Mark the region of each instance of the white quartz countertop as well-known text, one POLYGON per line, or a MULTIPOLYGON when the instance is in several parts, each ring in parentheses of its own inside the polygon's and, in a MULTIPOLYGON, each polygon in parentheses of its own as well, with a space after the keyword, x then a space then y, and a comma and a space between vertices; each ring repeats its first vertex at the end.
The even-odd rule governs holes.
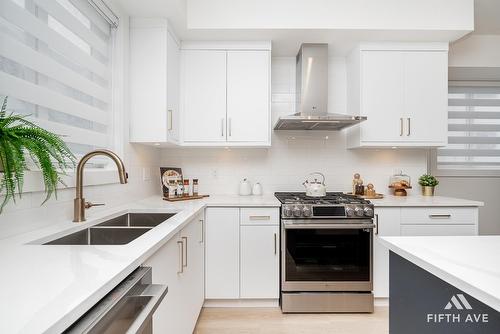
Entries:
POLYGON ((193 218, 207 206, 268 207, 278 207, 281 203, 273 196, 236 196, 213 196, 200 200, 177 202, 167 202, 158 197, 153 197, 96 214, 89 210, 86 222, 76 224, 70 221, 52 225, 46 228, 0 241, 0 267, 2 271, 0 278, 0 333, 59 333, 73 323, 187 224, 193 218), (98 245, 94 246, 80 245, 42 245, 42 243, 99 223, 108 219, 128 212, 178 212, 173 217, 128 244, 122 245, 98 245))
POLYGON ((496 310, 500 312, 500 262, 497 257, 500 252, 500 236, 438 236, 422 237, 383 237, 379 238, 385 246, 395 253, 461 290, 496 310))
POLYGON ((376 207, 437 207, 441 206, 460 207, 470 206, 475 207, 483 206, 485 204, 482 202, 470 200, 449 197, 437 196, 428 196, 414 195, 404 196, 384 195, 384 199, 369 199, 374 205, 376 207))

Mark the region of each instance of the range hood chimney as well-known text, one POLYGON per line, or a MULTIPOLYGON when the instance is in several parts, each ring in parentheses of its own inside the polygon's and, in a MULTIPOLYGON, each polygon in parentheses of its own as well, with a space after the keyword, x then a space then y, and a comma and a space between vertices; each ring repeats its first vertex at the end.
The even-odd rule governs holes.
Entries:
POLYGON ((339 130, 360 123, 368 118, 361 116, 352 116, 341 114, 328 113, 328 44, 321 44, 303 43, 296 57, 296 107, 297 113, 289 116, 280 117, 274 128, 276 130, 339 130))

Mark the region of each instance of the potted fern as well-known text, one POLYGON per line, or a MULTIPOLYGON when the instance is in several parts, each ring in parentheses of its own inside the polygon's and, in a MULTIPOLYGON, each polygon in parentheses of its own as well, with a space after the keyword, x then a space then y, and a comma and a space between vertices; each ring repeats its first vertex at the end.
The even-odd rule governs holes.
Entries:
POLYGON ((75 162, 74 156, 60 137, 46 130, 27 120, 25 116, 12 114, 7 114, 7 97, 5 97, 0 110, 0 192, 4 197, 0 207, 0 213, 10 200, 16 201, 16 192, 21 197, 25 172, 28 168, 28 159, 32 160, 35 165, 39 168, 43 178, 46 196, 42 204, 46 202, 53 194, 57 195, 57 184, 62 182, 61 176, 65 174, 65 170, 74 166, 75 162))
POLYGON ((439 181, 433 176, 429 174, 423 174, 419 179, 419 183, 422 189, 422 195, 425 196, 434 196, 434 192, 435 188, 439 183, 439 181))

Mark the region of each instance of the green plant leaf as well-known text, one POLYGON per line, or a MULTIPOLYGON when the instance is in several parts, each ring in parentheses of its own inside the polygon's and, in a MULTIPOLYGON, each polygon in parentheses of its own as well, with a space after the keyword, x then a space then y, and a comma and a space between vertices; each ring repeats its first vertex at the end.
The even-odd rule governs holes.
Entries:
POLYGON ((62 182, 61 176, 66 174, 65 169, 74 168, 76 159, 61 137, 38 126, 21 115, 7 114, 7 97, 5 97, 0 112, 0 163, 4 170, 0 185, 0 191, 6 192, 4 199, 0 206, 0 214, 9 200, 16 201, 16 192, 21 197, 24 179, 24 173, 28 169, 26 157, 29 156, 41 172, 45 188, 46 196, 42 204, 46 202, 53 194, 57 197, 57 184, 62 182))

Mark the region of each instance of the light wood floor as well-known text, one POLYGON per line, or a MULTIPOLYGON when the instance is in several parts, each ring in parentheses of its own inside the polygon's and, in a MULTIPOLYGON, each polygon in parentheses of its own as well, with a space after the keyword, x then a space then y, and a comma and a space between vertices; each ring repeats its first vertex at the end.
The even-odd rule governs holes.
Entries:
POLYGON ((388 307, 376 307, 374 314, 282 314, 279 308, 203 308, 194 333, 199 334, 388 334, 388 307))

